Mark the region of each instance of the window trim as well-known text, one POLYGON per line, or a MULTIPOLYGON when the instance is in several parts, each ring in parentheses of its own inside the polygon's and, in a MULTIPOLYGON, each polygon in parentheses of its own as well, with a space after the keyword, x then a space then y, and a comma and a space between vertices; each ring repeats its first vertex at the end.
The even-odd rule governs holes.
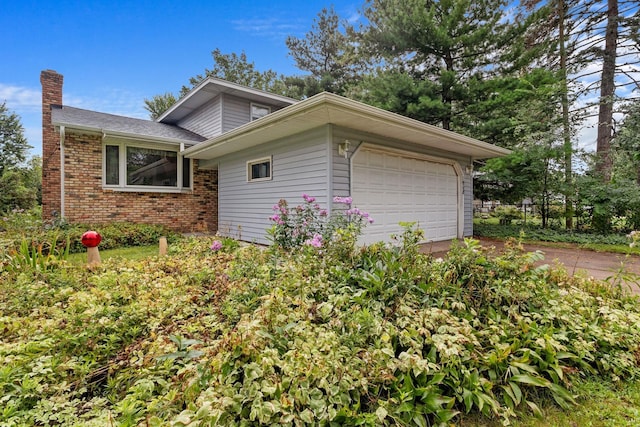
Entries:
POLYGON ((101 178, 103 190, 119 191, 124 192, 145 192, 168 193, 190 192, 193 191, 193 159, 189 159, 189 170, 190 187, 183 187, 183 162, 184 156, 181 155, 180 147, 172 144, 166 144, 158 143, 154 144, 141 142, 131 142, 119 140, 112 141, 103 141, 102 148, 102 165, 101 178), (126 171, 127 167, 126 160, 127 147, 150 149, 175 152, 177 155, 176 176, 176 186, 128 185, 126 171), (107 146, 118 146, 118 178, 119 184, 115 185, 106 183, 107 179, 107 146))
POLYGON ((273 178, 273 161, 272 156, 271 156, 250 160, 246 162, 246 174, 247 182, 258 182, 271 181, 273 178), (269 163, 269 176, 260 178, 252 178, 252 166, 258 164, 262 163, 269 163))
POLYGON ((271 107, 267 105, 251 102, 250 105, 250 121, 258 120, 259 119, 271 113, 271 107), (263 108, 267 110, 267 112, 264 116, 258 117, 254 117, 253 110, 254 107, 259 108, 263 108))

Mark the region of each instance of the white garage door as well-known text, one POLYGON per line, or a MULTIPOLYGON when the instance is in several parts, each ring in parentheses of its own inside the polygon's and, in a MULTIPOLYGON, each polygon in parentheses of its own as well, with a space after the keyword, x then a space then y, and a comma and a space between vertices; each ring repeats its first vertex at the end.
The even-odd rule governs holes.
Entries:
POLYGON ((390 241, 390 236, 402 232, 399 222, 415 222, 425 231, 425 241, 437 241, 455 239, 458 234, 459 208, 458 203, 458 178, 453 165, 416 158, 407 155, 362 147, 352 159, 352 187, 351 192, 354 204, 359 209, 369 212, 375 223, 365 226, 362 243, 371 243, 379 241, 390 241))

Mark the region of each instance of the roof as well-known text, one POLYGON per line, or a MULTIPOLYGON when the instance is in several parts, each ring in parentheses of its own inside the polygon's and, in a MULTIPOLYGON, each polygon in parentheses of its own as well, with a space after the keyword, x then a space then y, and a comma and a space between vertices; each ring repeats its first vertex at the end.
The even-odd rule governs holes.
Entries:
POLYGON ((277 139, 315 128, 327 124, 332 124, 354 130, 413 143, 426 147, 444 150, 478 159, 483 159, 508 155, 510 151, 500 147, 378 108, 327 92, 324 92, 277 111, 185 150, 184 154, 188 157, 203 159, 212 159, 277 139))
POLYGON ((206 140, 202 136, 174 125, 159 123, 149 120, 139 119, 87 110, 66 106, 52 106, 52 123, 56 126, 63 126, 75 129, 99 132, 106 136, 142 139, 148 138, 150 140, 177 143, 183 143, 190 145, 206 140))
POLYGON ((158 122, 167 123, 175 123, 188 115, 218 95, 222 93, 234 95, 259 103, 263 103, 280 107, 284 107, 300 101, 298 100, 237 84, 213 77, 209 77, 201 82, 186 95, 180 99, 157 119, 158 122))

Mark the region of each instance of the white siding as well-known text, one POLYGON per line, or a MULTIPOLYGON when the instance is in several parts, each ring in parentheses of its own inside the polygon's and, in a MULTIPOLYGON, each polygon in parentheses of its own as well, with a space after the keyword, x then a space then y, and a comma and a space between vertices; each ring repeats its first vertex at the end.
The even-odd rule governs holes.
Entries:
POLYGON ((220 234, 264 244, 268 243, 266 231, 272 224, 269 218, 274 213, 272 208, 281 199, 286 199, 291 207, 303 202, 302 193, 315 197, 321 206, 327 207, 327 201, 330 196, 327 188, 328 176, 327 162, 329 145, 326 141, 326 127, 309 132, 273 142, 224 157, 220 159, 219 176, 218 224, 220 234), (272 156, 272 181, 247 182, 247 161, 272 156))
POLYGON ((221 97, 217 96, 197 110, 193 112, 178 122, 177 125, 185 129, 189 130, 207 138, 212 138, 221 134, 222 130, 221 121, 222 121, 221 112, 221 97))

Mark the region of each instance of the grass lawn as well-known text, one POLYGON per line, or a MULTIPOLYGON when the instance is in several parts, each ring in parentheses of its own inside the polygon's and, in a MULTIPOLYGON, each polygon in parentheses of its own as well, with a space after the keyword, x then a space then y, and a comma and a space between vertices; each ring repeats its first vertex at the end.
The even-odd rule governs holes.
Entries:
MULTIPOLYGON (((578 405, 567 412, 557 407, 551 400, 542 408, 543 418, 522 414, 511 423, 514 427, 591 427, 602 426, 621 427, 625 426, 634 427, 640 425, 640 380, 615 384, 598 380, 588 380, 575 385, 575 390, 579 396, 577 400, 578 405)), ((463 417, 459 425, 463 427, 497 427, 502 425, 498 422, 487 422, 487 419, 476 416, 463 417)))

